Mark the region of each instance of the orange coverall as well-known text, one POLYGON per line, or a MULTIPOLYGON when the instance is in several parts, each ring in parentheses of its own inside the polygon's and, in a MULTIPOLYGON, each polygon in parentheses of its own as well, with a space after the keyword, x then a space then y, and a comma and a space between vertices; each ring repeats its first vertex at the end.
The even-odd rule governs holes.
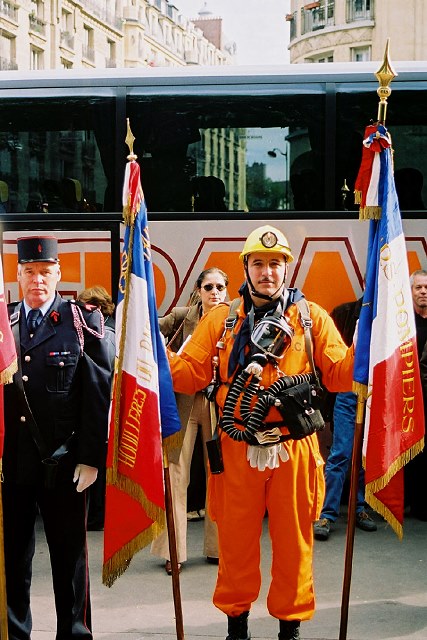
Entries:
MULTIPOLYGON (((288 440, 282 443, 289 455, 289 461, 279 463, 278 468, 261 470, 251 467, 246 457, 248 444, 235 441, 222 431, 220 437, 224 468, 223 474, 210 475, 208 484, 210 515, 217 522, 219 538, 219 571, 213 599, 214 605, 229 616, 237 616, 249 610, 259 594, 261 583, 260 558, 260 540, 264 515, 267 508, 269 529, 272 545, 271 581, 267 601, 268 610, 273 617, 285 620, 309 620, 314 612, 315 604, 312 569, 313 537, 312 524, 319 516, 324 497, 323 461, 316 434, 301 440, 288 440)), ((182 393, 192 394, 208 385, 212 377, 212 356, 219 356, 219 375, 222 382, 216 397, 221 411, 229 388, 228 363, 233 343, 232 332, 237 333, 245 316, 242 303, 237 312, 237 321, 232 331, 224 332, 224 322, 230 312, 227 304, 220 304, 204 316, 180 356, 168 353, 175 390, 182 393), (223 348, 218 349, 217 344, 222 335, 223 348)), ((350 391, 352 386, 354 348, 345 345, 327 312, 314 303, 309 303, 312 321, 313 353, 316 366, 322 373, 322 382, 331 392, 350 391)), ((300 322, 296 305, 292 304, 285 312, 285 317, 295 332, 291 345, 279 363, 280 370, 287 375, 310 372, 310 367, 305 349, 303 329, 300 322)), ((261 384, 267 389, 281 375, 271 363, 264 367, 261 384)), ((274 407, 267 416, 266 422, 282 420, 274 407)))

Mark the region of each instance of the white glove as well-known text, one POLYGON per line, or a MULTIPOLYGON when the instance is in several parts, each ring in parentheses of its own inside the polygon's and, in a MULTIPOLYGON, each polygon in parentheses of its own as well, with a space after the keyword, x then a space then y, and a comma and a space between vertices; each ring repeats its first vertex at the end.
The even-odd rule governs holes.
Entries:
POLYGON ((285 463, 289 458, 288 453, 281 443, 267 447, 248 445, 247 452, 247 459, 252 468, 257 468, 261 471, 263 471, 267 468, 272 469, 278 468, 281 460, 285 463))
POLYGON ((78 484, 76 488, 77 492, 82 492, 95 482, 98 472, 98 468, 83 464, 77 464, 74 473, 73 482, 78 484))

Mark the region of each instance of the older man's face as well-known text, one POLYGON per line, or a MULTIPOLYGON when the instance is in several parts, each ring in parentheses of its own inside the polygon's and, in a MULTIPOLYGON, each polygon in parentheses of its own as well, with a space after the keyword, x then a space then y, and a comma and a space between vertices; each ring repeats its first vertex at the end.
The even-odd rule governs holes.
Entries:
POLYGON ((60 279, 61 275, 59 264, 44 262, 32 262, 18 265, 18 273, 17 278, 23 292, 23 296, 26 303, 32 308, 38 308, 55 295, 56 286, 60 279))
POLYGON ((427 275, 414 275, 414 281, 412 285, 412 295, 414 307, 415 311, 421 315, 427 312, 427 275))

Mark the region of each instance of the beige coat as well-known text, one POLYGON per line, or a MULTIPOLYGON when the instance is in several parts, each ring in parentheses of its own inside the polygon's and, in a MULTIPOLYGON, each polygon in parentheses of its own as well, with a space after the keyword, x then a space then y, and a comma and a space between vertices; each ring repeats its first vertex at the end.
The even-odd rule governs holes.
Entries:
MULTIPOLYGON (((199 303, 190 307, 176 307, 167 315, 159 319, 159 324, 161 332, 166 339, 168 348, 175 352, 179 350, 184 342, 191 336, 200 319, 201 313, 201 305, 199 303)), ((182 429, 181 433, 184 436, 188 421, 194 401, 194 394, 190 395, 175 393, 182 429)), ((179 453, 178 449, 169 452, 169 462, 178 463, 179 453)))

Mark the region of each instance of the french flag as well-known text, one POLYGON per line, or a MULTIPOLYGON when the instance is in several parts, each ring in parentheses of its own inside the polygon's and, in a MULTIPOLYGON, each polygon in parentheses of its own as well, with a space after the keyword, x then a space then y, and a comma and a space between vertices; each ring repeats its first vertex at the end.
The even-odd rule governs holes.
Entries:
POLYGON ((356 184, 360 196, 361 218, 371 218, 369 234, 365 291, 358 325, 354 372, 354 390, 366 398, 366 409, 362 457, 365 470, 365 500, 388 521, 399 537, 403 536, 404 491, 403 480, 403 466, 424 447, 424 417, 422 391, 417 352, 415 322, 405 241, 394 179, 390 136, 382 124, 368 127, 365 134, 362 164, 356 184))
POLYGON ((181 429, 165 348, 158 325, 150 242, 145 203, 140 180, 140 167, 133 158, 126 166, 123 197, 124 203, 125 232, 116 316, 116 365, 110 419, 110 429, 107 462, 106 512, 105 516, 103 582, 109 586, 126 570, 134 554, 152 541, 165 526, 165 507, 162 441, 181 429))

